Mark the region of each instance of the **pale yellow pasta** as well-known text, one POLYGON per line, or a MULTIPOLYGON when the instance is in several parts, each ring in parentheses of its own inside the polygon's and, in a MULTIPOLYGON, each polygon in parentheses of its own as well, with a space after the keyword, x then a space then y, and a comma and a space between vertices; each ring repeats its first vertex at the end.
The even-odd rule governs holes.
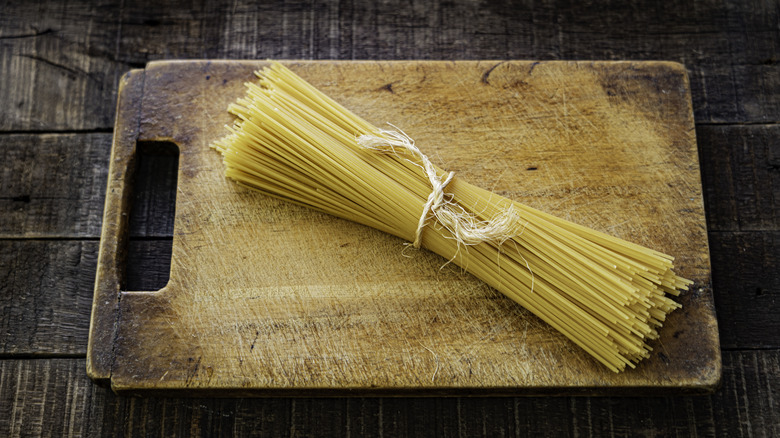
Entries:
POLYGON ((492 237, 480 243, 467 245, 432 216, 422 213, 432 191, 431 177, 444 179, 449 173, 435 167, 427 176, 418 157, 403 150, 385 154, 359 145, 359 138, 387 139, 388 134, 342 107, 279 63, 274 63, 259 73, 259 84, 249 83, 247 95, 228 108, 237 118, 230 134, 212 145, 223 154, 227 176, 246 186, 268 194, 382 230, 413 242, 421 222, 424 226, 419 234, 421 246, 442 255, 492 286, 551 325, 613 371, 621 371, 650 355, 647 341, 658 337, 657 331, 668 313, 681 306, 666 295, 677 295, 692 283, 674 274, 671 256, 580 226, 486 191, 455 177, 446 186, 446 202, 469 223, 490 224, 510 211, 513 220, 500 240, 492 237))

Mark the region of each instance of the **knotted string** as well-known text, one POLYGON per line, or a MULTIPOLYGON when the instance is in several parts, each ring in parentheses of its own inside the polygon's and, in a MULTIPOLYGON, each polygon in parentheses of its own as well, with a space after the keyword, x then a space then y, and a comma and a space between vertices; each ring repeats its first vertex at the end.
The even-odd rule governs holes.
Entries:
POLYGON ((436 169, 427 156, 422 153, 415 145, 414 140, 401 130, 391 124, 395 130, 380 130, 380 136, 370 135, 362 135, 357 138, 358 145, 364 148, 394 154, 400 157, 398 148, 415 157, 419 163, 407 158, 406 160, 422 168, 431 184, 432 190, 428 197, 419 220, 413 243, 414 248, 420 248, 423 231, 431 214, 451 233, 459 244, 474 245, 484 242, 494 242, 500 244, 514 236, 518 221, 518 215, 510 208, 488 221, 481 221, 473 214, 466 211, 451 199, 451 194, 445 194, 444 189, 453 180, 454 172, 449 172, 447 176, 443 181, 437 174, 436 169))

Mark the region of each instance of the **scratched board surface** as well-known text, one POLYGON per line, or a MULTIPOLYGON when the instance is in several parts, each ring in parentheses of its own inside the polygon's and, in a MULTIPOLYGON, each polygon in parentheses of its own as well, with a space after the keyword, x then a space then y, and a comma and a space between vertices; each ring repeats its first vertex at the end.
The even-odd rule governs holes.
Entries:
POLYGON ((689 86, 683 65, 660 62, 415 62, 285 62, 291 69, 348 108, 377 125, 390 122, 406 131, 435 163, 474 184, 577 223, 674 255, 677 273, 696 282, 678 299, 684 307, 670 315, 650 358, 624 373, 614 374, 526 310, 432 252, 405 250, 402 240, 378 231, 251 192, 224 178, 220 155, 208 147, 232 120, 225 107, 244 93, 244 86, 265 63, 254 61, 151 62, 144 70, 132 70, 122 81, 104 218, 87 367, 92 378, 109 382, 117 392, 244 395, 283 394, 442 394, 621 393, 708 392, 717 386, 721 371, 717 329, 713 308, 707 238, 689 86), (170 282, 160 291, 124 291, 120 289, 136 141, 173 141, 180 150, 170 282))

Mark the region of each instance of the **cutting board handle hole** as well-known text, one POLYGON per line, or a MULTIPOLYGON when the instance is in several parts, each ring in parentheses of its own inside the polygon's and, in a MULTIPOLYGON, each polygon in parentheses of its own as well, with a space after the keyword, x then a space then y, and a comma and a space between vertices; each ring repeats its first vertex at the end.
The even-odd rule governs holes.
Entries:
POLYGON ((168 141, 139 141, 136 145, 136 153, 133 167, 132 190, 129 201, 129 217, 124 279, 121 290, 129 291, 156 291, 165 287, 169 280, 172 250, 179 162, 179 149, 176 144, 168 141))

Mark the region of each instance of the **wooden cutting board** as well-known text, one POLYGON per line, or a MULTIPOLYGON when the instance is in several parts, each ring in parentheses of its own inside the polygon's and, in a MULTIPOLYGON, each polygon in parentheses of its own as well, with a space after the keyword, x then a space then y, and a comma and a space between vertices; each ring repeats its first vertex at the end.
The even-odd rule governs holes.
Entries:
POLYGON ((365 227, 253 193, 224 178, 221 157, 208 144, 226 133, 227 105, 244 94, 244 85, 265 62, 249 61, 155 62, 122 78, 98 266, 87 367, 91 378, 110 383, 116 392, 149 394, 179 391, 197 395, 400 394, 646 394, 713 391, 721 377, 720 351, 712 296, 706 227, 688 79, 683 65, 664 62, 546 62, 512 61, 284 62, 293 70, 351 110, 378 125, 390 122, 407 132, 434 162, 479 186, 581 224, 676 256, 676 272, 696 282, 679 300, 684 307, 670 315, 650 359, 621 374, 612 373, 531 313, 428 251, 405 250, 402 240, 365 227), (173 141, 180 149, 170 283, 159 291, 122 291, 120 281, 127 238, 127 210, 137 141, 173 141))

